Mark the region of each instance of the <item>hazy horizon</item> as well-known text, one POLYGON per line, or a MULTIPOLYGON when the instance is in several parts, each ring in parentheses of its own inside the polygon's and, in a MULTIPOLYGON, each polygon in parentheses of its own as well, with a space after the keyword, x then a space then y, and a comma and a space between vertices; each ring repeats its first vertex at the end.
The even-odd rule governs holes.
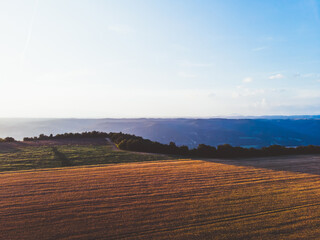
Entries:
POLYGON ((320 29, 319 0, 278 0, 262 1, 246 0, 208 1, 168 1, 126 0, 112 1, 12 0, 0 1, 0 78, 1 100, 0 117, 11 118, 197 118, 282 115, 320 115, 320 29))
POLYGON ((117 119, 133 119, 131 120, 138 119, 221 119, 261 119, 266 119, 270 118, 271 119, 296 118, 320 118, 320 114, 313 114, 297 115, 291 114, 293 115, 230 115, 212 116, 190 117, 186 116, 174 117, 165 117, 167 116, 161 117, 0 117, 0 119, 4 120, 8 119, 23 120, 48 120, 61 119, 90 120, 117 119))

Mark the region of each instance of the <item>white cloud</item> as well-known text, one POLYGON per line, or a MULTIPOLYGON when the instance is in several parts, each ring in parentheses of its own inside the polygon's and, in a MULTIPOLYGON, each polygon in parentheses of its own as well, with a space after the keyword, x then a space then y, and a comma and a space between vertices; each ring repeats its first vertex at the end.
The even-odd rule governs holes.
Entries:
POLYGON ((247 77, 243 79, 244 84, 245 83, 249 83, 253 81, 254 80, 250 77, 247 77))
POLYGON ((267 102, 265 98, 262 98, 262 99, 254 103, 253 104, 254 107, 266 107, 267 106, 267 102))
POLYGON ((285 78, 285 76, 279 73, 280 74, 277 74, 269 76, 269 79, 273 80, 274 79, 281 79, 285 78))
POLYGON ((122 34, 127 34, 132 33, 135 31, 132 28, 126 25, 118 24, 112 24, 114 25, 109 25, 107 29, 110 31, 111 31, 122 34))

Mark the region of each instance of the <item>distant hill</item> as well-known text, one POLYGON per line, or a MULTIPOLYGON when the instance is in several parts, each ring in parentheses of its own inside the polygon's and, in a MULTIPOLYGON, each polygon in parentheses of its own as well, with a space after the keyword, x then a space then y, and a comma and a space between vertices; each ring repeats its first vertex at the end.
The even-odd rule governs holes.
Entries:
POLYGON ((256 118, 250 117, 239 119, 227 119, 223 118, 203 119, 0 119, 0 138, 11 136, 17 139, 21 139, 26 136, 29 137, 36 136, 42 133, 47 134, 55 134, 69 132, 97 131, 112 132, 121 132, 133 134, 155 141, 168 144, 171 140, 178 145, 186 145, 193 148, 201 143, 214 146, 227 143, 234 146, 251 147, 259 148, 260 147, 276 144, 285 146, 320 145, 320 120, 319 116, 295 116, 287 117, 283 116, 279 117, 266 117, 256 118))

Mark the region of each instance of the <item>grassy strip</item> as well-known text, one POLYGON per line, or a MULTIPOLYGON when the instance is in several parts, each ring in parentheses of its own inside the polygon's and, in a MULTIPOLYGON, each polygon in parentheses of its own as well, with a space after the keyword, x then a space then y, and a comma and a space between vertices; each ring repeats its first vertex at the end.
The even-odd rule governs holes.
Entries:
POLYGON ((116 150, 110 145, 94 145, 92 144, 82 145, 72 144, 74 145, 38 146, 18 147, 6 152, 0 152, 0 172, 5 171, 14 171, 35 169, 44 168, 54 168, 72 166, 93 165, 102 164, 121 163, 145 161, 152 161, 157 160, 172 159, 171 157, 163 155, 145 154, 134 153, 126 151, 120 151, 116 150))

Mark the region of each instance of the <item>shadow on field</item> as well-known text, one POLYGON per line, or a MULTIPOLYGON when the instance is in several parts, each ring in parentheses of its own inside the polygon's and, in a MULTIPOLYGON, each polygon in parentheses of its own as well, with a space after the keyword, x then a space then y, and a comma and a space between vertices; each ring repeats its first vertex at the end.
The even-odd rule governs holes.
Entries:
POLYGON ((302 173, 315 174, 320 175, 320 155, 297 155, 295 156, 287 156, 255 158, 237 159, 201 159, 201 160, 231 165, 240 166, 249 166, 259 168, 263 168, 280 171, 288 171, 302 173))
POLYGON ((57 161, 61 161, 61 166, 63 167, 68 166, 72 166, 72 162, 68 159, 66 155, 58 150, 57 147, 52 147, 52 150, 54 154, 54 156, 57 161))
POLYGON ((21 144, 17 142, 1 142, 0 145, 0 153, 12 153, 21 151, 20 148, 22 144, 21 144))

